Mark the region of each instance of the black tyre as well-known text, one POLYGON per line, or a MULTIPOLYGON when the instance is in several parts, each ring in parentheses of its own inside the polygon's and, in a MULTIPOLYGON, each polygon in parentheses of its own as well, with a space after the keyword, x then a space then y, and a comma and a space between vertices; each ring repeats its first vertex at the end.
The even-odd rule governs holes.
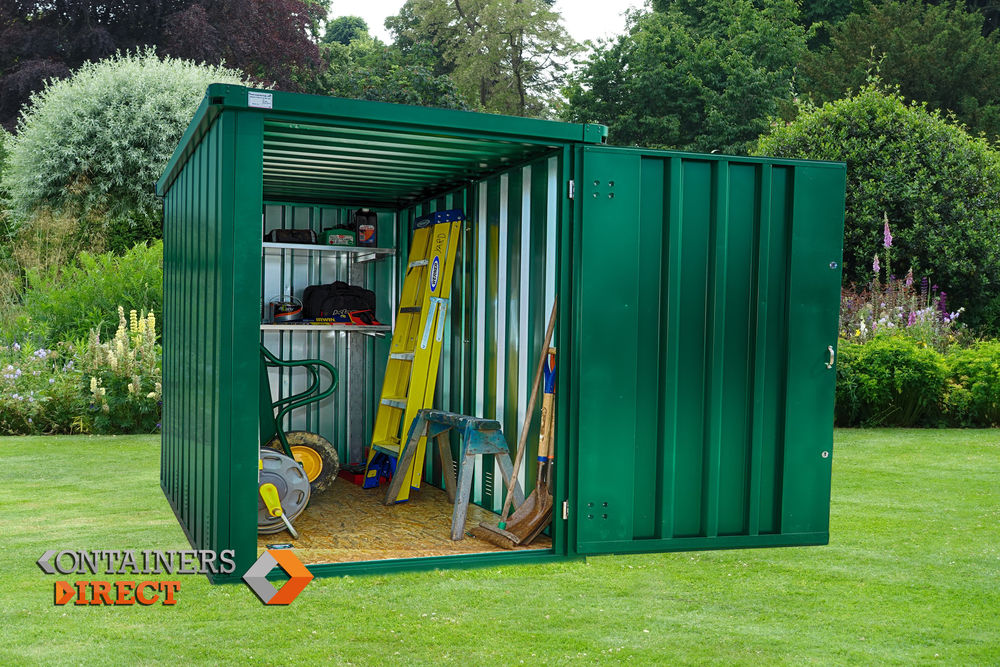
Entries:
MULTIPOLYGON (((303 431, 291 431, 286 434, 287 441, 294 457, 302 466, 310 482, 311 495, 315 495, 324 491, 329 488, 337 477, 340 467, 338 454, 335 447, 326 439, 314 433, 303 431)), ((273 449, 282 450, 280 439, 276 435, 266 446, 273 449)))

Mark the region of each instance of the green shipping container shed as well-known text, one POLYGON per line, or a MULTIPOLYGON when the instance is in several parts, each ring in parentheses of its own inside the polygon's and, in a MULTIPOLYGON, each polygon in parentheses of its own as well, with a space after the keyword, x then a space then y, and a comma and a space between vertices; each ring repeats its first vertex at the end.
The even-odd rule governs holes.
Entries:
MULTIPOLYGON (((383 488, 367 491, 343 478, 312 500, 299 521, 298 555, 317 576, 557 560, 596 554, 827 544, 829 537, 832 426, 845 190, 845 164, 609 147, 605 127, 212 85, 157 185, 165 213, 162 487, 194 549, 235 550, 236 572, 212 580, 236 582, 269 543, 289 541, 288 534, 257 537, 260 344, 284 359, 322 358, 337 368, 341 380, 332 396, 286 416, 285 429, 318 432, 337 447, 342 464, 365 463, 415 218, 444 208, 465 210, 433 407, 500 421, 512 450, 518 440, 550 306, 559 294, 555 344, 559 349, 552 526, 531 548, 504 552, 470 536, 453 543, 447 539, 450 517, 438 457, 426 456, 423 487, 406 503, 382 506, 383 488), (375 291, 380 326, 264 324, 267 301, 338 279, 375 291), (273 229, 326 229, 344 223, 359 206, 377 212, 377 248, 335 250, 262 241, 273 229)), ((484 456, 476 464, 470 518, 497 518, 505 493, 496 461, 484 456)), ((300 392, 308 378, 299 369, 270 368, 268 380, 274 398, 300 392)), ((539 411, 535 409, 520 477, 528 493, 534 486, 539 411)))

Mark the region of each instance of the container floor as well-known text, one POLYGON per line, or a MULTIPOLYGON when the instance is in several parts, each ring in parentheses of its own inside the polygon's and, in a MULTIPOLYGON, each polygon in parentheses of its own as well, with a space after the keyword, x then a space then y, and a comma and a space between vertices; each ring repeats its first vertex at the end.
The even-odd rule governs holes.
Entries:
MULTIPOLYGON (((409 502, 388 506, 381 504, 386 488, 366 489, 339 478, 327 491, 311 500, 307 509, 294 523, 301 537, 293 542, 297 556, 305 564, 335 563, 507 551, 467 533, 481 521, 498 522, 498 515, 470 503, 464 539, 453 542, 450 538, 452 506, 443 490, 425 484, 419 491, 412 491, 409 502)), ((261 551, 269 544, 287 543, 290 535, 283 533, 258 536, 258 546, 261 551)), ((551 549, 551 539, 542 534, 527 549, 551 549)))

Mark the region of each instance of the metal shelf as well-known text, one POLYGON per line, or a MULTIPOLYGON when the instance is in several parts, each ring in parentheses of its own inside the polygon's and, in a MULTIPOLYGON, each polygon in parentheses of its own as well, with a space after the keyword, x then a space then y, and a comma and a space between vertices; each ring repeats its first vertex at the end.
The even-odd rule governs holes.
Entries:
POLYGON ((373 333, 382 333, 391 331, 391 325, 362 325, 331 323, 263 323, 259 326, 261 331, 295 330, 338 331, 343 331, 372 334, 373 333))
POLYGON ((382 248, 358 246, 340 246, 313 244, 305 244, 262 242, 263 250, 293 250, 315 252, 329 252, 355 255, 354 261, 358 263, 378 260, 396 254, 396 250, 392 248, 382 248))

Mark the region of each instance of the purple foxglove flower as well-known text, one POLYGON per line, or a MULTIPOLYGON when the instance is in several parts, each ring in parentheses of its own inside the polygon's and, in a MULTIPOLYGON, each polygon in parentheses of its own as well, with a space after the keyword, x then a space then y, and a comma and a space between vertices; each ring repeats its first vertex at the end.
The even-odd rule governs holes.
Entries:
POLYGON ((884 219, 883 245, 887 249, 892 247, 892 237, 887 217, 887 214, 884 219))
POLYGON ((909 315, 907 326, 910 327, 914 326, 916 323, 916 315, 914 311, 911 311, 909 315))
POLYGON ((943 291, 940 294, 940 299, 938 305, 940 311, 943 315, 947 316, 948 313, 947 308, 947 293, 943 291))
POLYGON ((879 258, 876 252, 873 262, 872 267, 873 273, 877 275, 880 270, 879 258))
POLYGON ((912 268, 910 268, 905 278, 905 286, 908 288, 912 286, 913 282, 913 277, 912 268))

